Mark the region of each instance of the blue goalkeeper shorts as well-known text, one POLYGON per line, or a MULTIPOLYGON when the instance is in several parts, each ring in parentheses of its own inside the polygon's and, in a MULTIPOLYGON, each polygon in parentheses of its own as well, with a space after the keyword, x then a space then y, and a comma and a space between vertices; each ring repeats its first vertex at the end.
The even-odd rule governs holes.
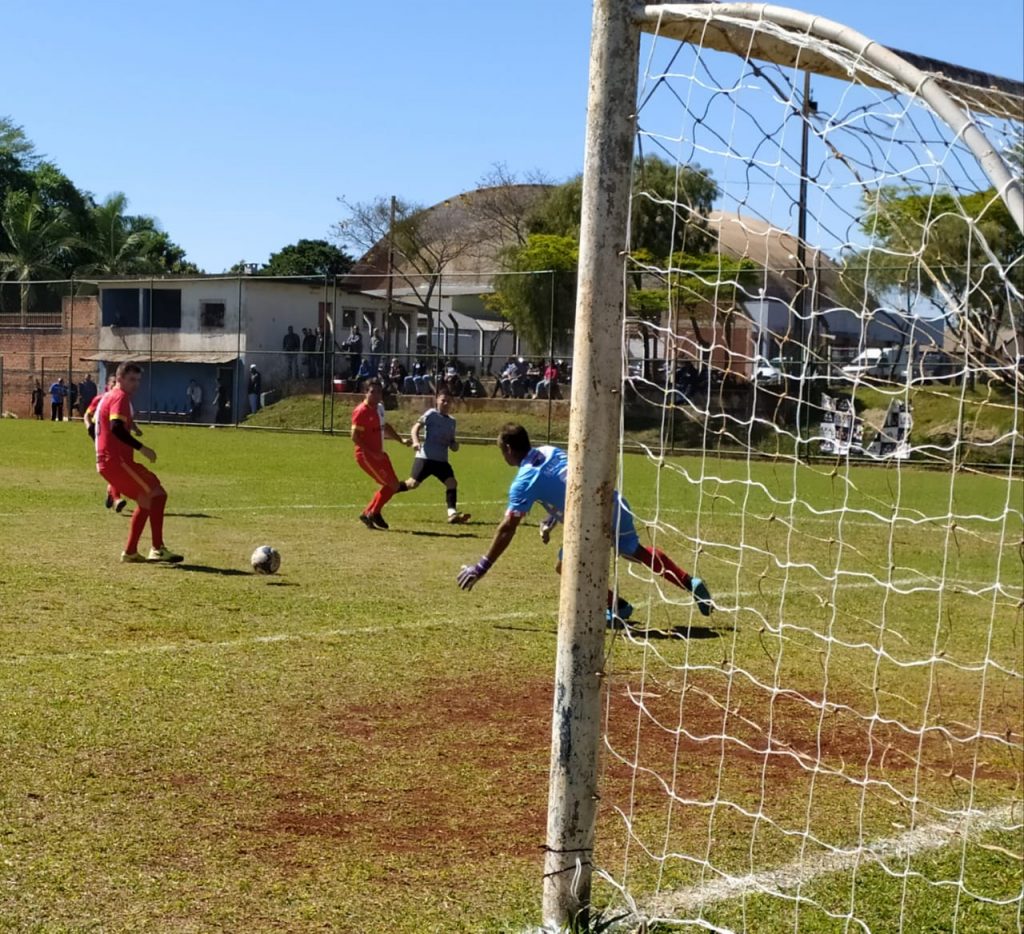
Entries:
MULTIPOLYGON (((628 503, 616 490, 614 496, 612 532, 616 537, 615 545, 616 553, 632 557, 640 546, 639 538, 634 525, 633 516, 628 503)), ((560 547, 557 560, 561 562, 563 558, 563 552, 560 547)))

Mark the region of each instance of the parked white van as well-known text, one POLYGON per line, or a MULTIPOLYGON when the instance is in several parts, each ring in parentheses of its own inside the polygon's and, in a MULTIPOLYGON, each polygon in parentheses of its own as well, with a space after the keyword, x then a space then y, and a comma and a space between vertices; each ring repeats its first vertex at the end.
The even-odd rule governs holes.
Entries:
POLYGON ((882 348, 867 348, 861 352, 848 364, 842 367, 842 373, 848 378, 852 379, 863 378, 871 371, 886 359, 886 351, 882 348))

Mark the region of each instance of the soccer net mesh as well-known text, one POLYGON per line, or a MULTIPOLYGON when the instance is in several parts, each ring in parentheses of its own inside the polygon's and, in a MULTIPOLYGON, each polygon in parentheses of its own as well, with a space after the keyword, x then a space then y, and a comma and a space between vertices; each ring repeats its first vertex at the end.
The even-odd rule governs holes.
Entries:
MULTIPOLYGON (((672 928, 757 931, 1019 931, 1022 918, 1022 538, 1022 293, 1024 237, 974 154, 921 97, 864 56, 809 32, 681 4, 669 15, 649 12, 643 43, 625 288, 624 406, 629 422, 647 427, 624 438, 619 481, 650 541, 708 584, 717 610, 705 619, 687 594, 639 565, 617 562, 615 588, 634 605, 633 617, 607 643, 601 797, 596 836, 596 904, 672 928), (651 245, 668 222, 671 239, 651 245)), ((1019 91, 983 87, 968 78, 945 85, 1019 180, 1023 138, 1019 91)))

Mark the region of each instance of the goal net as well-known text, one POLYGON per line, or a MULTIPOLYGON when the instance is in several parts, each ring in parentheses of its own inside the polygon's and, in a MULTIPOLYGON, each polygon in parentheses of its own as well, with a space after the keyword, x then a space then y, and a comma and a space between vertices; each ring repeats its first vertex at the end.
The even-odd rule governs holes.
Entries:
POLYGON ((1022 651, 1022 445, 1024 240, 1019 213, 1024 134, 1022 85, 953 69, 920 83, 931 63, 861 43, 855 33, 804 15, 743 4, 646 7, 638 95, 623 295, 623 430, 617 487, 628 497, 641 538, 708 583, 716 610, 705 618, 689 593, 639 564, 616 561, 612 585, 634 610, 606 641, 592 910, 674 929, 777 931, 1019 931, 1022 918, 1022 651))

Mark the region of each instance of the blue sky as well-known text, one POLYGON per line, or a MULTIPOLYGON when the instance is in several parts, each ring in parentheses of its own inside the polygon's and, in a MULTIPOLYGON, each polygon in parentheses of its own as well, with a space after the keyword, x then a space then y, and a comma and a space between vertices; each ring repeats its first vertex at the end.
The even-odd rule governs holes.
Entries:
MULTIPOLYGON (((77 185, 102 199, 114 191, 126 192, 132 212, 153 215, 203 270, 218 273, 237 261, 265 262, 270 253, 301 238, 325 238, 344 210, 337 197, 358 201, 393 194, 427 205, 472 187, 497 162, 520 174, 538 169, 557 181, 579 171, 582 163, 591 5, 589 0, 518 0, 505 4, 465 0, 367 2, 299 0, 287 3, 182 0, 172 6, 100 0, 8 4, 3 17, 3 89, 0 107, 77 185)), ((1024 78, 1024 5, 1018 0, 952 4, 911 0, 820 1, 802 8, 840 21, 888 45, 1019 79, 1024 78)))

